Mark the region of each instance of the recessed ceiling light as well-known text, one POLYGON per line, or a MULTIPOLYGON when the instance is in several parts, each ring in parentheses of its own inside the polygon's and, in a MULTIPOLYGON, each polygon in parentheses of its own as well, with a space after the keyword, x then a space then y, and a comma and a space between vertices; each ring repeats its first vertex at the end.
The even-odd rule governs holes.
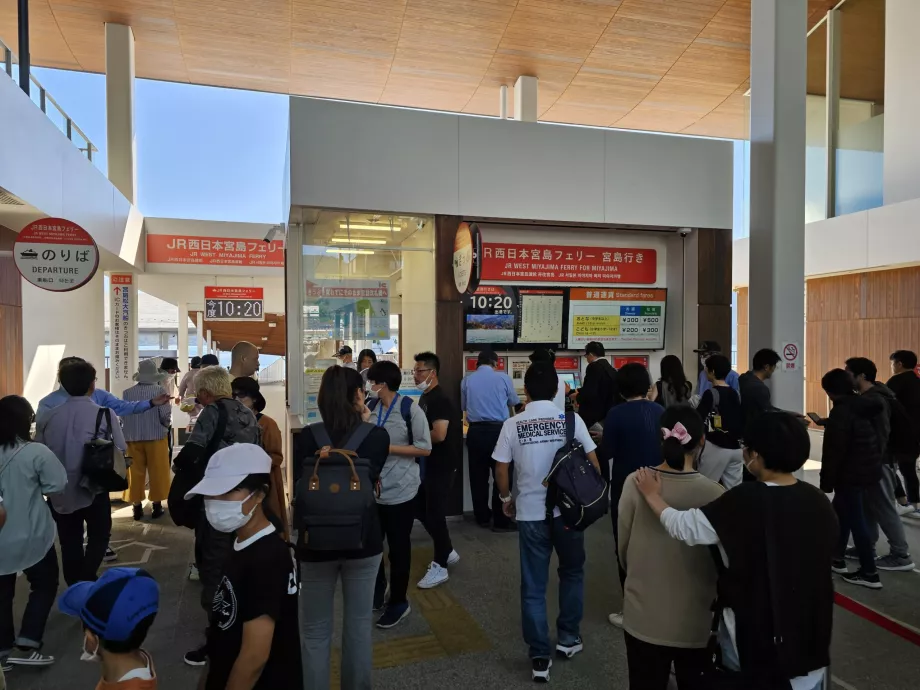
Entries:
POLYGON ((268 337, 266 336, 262 336, 261 339, 263 341, 267 341, 268 339, 268 337))
POLYGON ((398 225, 391 226, 387 225, 357 224, 353 223, 339 222, 339 228, 343 230, 359 230, 395 232, 400 232, 402 228, 398 225))
POLYGON ((268 326, 271 328, 273 328, 277 327, 277 323, 275 322, 268 322, 268 326))

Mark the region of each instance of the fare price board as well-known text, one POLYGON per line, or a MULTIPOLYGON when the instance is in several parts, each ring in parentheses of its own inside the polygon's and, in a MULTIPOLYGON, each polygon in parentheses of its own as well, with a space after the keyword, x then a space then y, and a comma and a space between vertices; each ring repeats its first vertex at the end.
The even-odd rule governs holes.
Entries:
POLYGON ((228 321, 264 321, 264 307, 263 288, 211 286, 205 286, 205 318, 209 320, 228 321))
POLYGON ((666 289, 593 289, 572 288, 570 296, 567 345, 569 349, 582 349, 588 342, 597 341, 609 349, 664 349, 665 318, 667 295, 666 289))

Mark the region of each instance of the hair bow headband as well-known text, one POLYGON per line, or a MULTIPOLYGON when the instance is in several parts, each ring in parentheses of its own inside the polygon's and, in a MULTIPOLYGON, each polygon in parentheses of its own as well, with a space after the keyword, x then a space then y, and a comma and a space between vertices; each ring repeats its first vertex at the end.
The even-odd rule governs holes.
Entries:
POLYGON ((688 431, 681 422, 677 422, 671 431, 665 428, 661 428, 663 439, 673 438, 677 439, 682 446, 690 443, 691 437, 688 431))

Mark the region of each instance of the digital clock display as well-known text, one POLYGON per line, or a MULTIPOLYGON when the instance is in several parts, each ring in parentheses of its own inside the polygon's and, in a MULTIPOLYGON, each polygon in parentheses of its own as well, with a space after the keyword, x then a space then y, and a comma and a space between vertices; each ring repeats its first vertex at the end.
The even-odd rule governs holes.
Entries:
POLYGON ((507 288, 496 286, 481 286, 475 293, 464 296, 464 314, 465 340, 467 345, 476 347, 512 345, 514 341, 517 315, 516 302, 516 294, 513 288, 507 288))
POLYGON ((259 299, 208 299, 205 305, 206 309, 205 318, 211 320, 264 320, 263 300, 259 299))

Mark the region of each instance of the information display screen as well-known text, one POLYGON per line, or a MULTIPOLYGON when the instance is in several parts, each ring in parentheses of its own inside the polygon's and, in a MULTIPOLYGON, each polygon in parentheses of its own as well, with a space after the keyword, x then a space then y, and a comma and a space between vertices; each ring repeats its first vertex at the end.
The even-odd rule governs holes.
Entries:
POLYGON ((566 291, 562 289, 542 289, 518 288, 518 313, 516 343, 522 345, 558 345, 564 342, 565 302, 566 291))
POLYGON ((567 348, 575 350, 583 349, 588 342, 597 341, 610 350, 664 349, 664 341, 667 289, 572 288, 569 302, 567 348))
POLYGON ((514 289, 497 286, 481 286, 471 295, 464 296, 464 322, 465 344, 477 348, 489 346, 506 349, 515 343, 517 313, 517 297, 514 289))

